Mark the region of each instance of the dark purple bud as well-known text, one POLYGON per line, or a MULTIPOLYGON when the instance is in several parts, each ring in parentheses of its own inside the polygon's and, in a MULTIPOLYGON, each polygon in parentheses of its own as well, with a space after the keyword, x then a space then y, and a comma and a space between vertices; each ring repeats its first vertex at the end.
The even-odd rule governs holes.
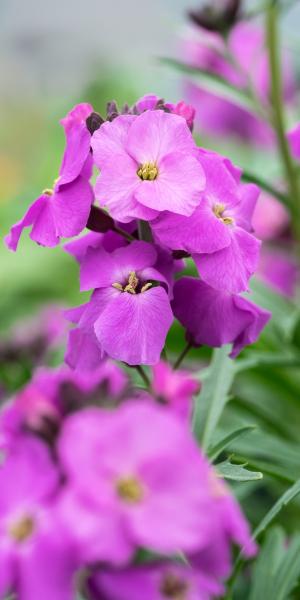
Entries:
POLYGON ((115 228, 114 220, 105 212, 101 209, 92 204, 91 208, 86 227, 90 230, 95 232, 104 233, 111 230, 114 230, 115 228))
POLYGON ((86 120, 86 124, 87 128, 91 134, 92 136, 95 131, 99 129, 102 124, 104 123, 104 119, 97 113, 96 112, 92 112, 87 118, 86 120))
POLYGON ((222 7, 220 7, 220 0, 216 0, 198 10, 194 10, 188 11, 188 16, 191 21, 198 26, 211 31, 218 32, 225 35, 237 21, 239 19, 242 0, 228 0, 224 2, 222 7))
POLYGON ((115 101, 111 101, 107 103, 107 120, 110 121, 111 121, 118 116, 119 116, 120 113, 119 112, 118 107, 115 101))

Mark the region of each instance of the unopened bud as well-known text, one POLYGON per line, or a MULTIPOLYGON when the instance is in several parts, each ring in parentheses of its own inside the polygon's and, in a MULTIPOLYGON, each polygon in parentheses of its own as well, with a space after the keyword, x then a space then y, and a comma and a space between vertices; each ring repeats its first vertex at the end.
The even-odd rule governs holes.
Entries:
POLYGON ((104 123, 104 119, 97 113, 96 112, 92 112, 86 120, 86 125, 89 132, 90 132, 92 136, 94 132, 99 129, 102 124, 104 123))

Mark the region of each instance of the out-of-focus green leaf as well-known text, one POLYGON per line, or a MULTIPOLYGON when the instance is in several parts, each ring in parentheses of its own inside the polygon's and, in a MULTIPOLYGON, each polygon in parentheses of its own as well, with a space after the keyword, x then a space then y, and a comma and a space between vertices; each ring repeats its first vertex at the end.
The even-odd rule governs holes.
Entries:
POLYGON ((300 572, 300 535, 296 533, 285 548, 285 536, 284 532, 281 528, 275 527, 269 531, 253 570, 253 580, 249 600, 264 600, 268 598, 272 598, 272 600, 285 600, 290 597, 291 592, 295 587, 299 578, 300 572))
POLYGON ((234 481, 245 482, 251 481, 258 480, 263 478, 263 474, 260 472, 251 471, 245 468, 248 463, 242 464, 232 464, 229 459, 223 462, 215 465, 215 467, 219 475, 220 475, 226 479, 234 481))
POLYGON ((285 537, 284 531, 279 527, 273 527, 268 533, 262 548, 254 565, 253 570, 253 575, 250 595, 248 600, 266 600, 269 598, 273 598, 270 594, 270 582, 273 578, 275 573, 282 558, 283 552, 283 548, 285 537))
POLYGON ((196 399, 195 406, 193 424, 193 428, 196 438, 200 443, 204 450, 208 449, 213 434, 227 401, 229 392, 235 375, 235 362, 228 357, 229 349, 228 345, 214 350, 211 363, 209 369, 209 374, 206 379, 200 393, 196 399))
POLYGON ((265 516, 260 523, 253 533, 253 537, 256 539, 268 526, 282 509, 297 496, 300 492, 300 479, 298 479, 279 499, 273 506, 265 516))
POLYGON ((227 81, 213 73, 210 73, 202 69, 193 67, 180 62, 180 61, 167 57, 163 57, 159 60, 164 64, 174 69, 184 75, 188 76, 189 80, 201 85, 207 91, 213 94, 221 97, 250 112, 255 112, 256 108, 253 101, 247 91, 239 89, 232 85, 227 81))
POLYGON ((279 331, 281 341, 285 340, 290 341, 297 323, 300 317, 300 308, 286 298, 272 290, 271 288, 256 278, 251 281, 252 300, 264 308, 272 312, 271 324, 279 331))
POLYGON ((217 443, 209 448, 207 454, 211 461, 215 460, 230 444, 230 443, 243 435, 252 431, 257 427, 254 425, 246 425, 235 430, 230 433, 223 438, 217 443))

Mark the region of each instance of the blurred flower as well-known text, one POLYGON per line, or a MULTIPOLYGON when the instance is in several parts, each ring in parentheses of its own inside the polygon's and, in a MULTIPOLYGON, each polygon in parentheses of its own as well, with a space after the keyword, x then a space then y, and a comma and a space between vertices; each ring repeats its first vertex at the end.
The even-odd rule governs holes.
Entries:
POLYGON ((182 370, 174 370, 167 362, 161 361, 152 368, 153 377, 151 387, 156 398, 161 402, 167 405, 182 417, 186 418, 190 415, 192 407, 192 401, 193 395, 200 391, 200 384, 193 378, 192 373, 182 370))
POLYGON ((256 275, 259 277, 276 291, 288 297, 293 298, 296 292, 296 286, 299 279, 299 267, 294 257, 288 253, 288 248, 274 247, 263 247, 258 270, 256 275))
MULTIPOLYGON (((267 105, 269 101, 270 79, 267 51, 265 47, 264 32, 258 25, 248 22, 238 22, 230 31, 226 40, 220 34, 208 31, 200 27, 194 29, 189 38, 185 40, 182 51, 185 62, 192 66, 216 75, 238 89, 254 91, 262 105, 267 105)), ((239 106, 232 101, 226 100, 193 83, 187 82, 185 87, 187 100, 196 108, 196 125, 199 130, 215 135, 231 135, 256 145, 270 145, 275 139, 271 128, 262 118, 239 106)), ((294 74, 288 57, 285 53, 282 58, 283 70, 284 97, 287 102, 291 101, 294 96, 296 87, 294 74)))

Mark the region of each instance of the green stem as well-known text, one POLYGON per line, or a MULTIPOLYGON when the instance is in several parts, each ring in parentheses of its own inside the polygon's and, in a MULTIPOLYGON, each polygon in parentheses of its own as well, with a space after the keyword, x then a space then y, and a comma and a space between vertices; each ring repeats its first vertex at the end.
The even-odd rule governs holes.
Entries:
POLYGON ((193 344, 187 343, 185 347, 177 359, 173 367, 174 370, 178 369, 185 357, 191 348, 193 344))
POLYGON ((266 15, 266 38, 269 56, 269 62, 271 77, 271 94, 273 113, 273 124, 277 138, 278 149, 284 166, 289 192, 289 206, 292 218, 292 225, 295 236, 299 241, 300 237, 300 195, 297 174, 292 158, 288 142, 285 132, 281 74, 277 18, 278 16, 278 8, 277 3, 271 0, 266 15))
POLYGON ((151 230, 148 222, 142 220, 138 220, 138 229, 139 239, 148 242, 153 242, 153 239, 151 230))
POLYGON ((151 387, 151 383, 149 378, 148 376, 141 365, 136 365, 135 367, 138 372, 139 373, 147 388, 149 388, 151 387))
POLYGON ((258 176, 254 174, 244 170, 242 174, 242 180, 248 183, 253 183, 259 186, 260 188, 269 193, 276 198, 283 204, 289 207, 289 200, 286 195, 275 188, 268 182, 262 179, 258 176))

